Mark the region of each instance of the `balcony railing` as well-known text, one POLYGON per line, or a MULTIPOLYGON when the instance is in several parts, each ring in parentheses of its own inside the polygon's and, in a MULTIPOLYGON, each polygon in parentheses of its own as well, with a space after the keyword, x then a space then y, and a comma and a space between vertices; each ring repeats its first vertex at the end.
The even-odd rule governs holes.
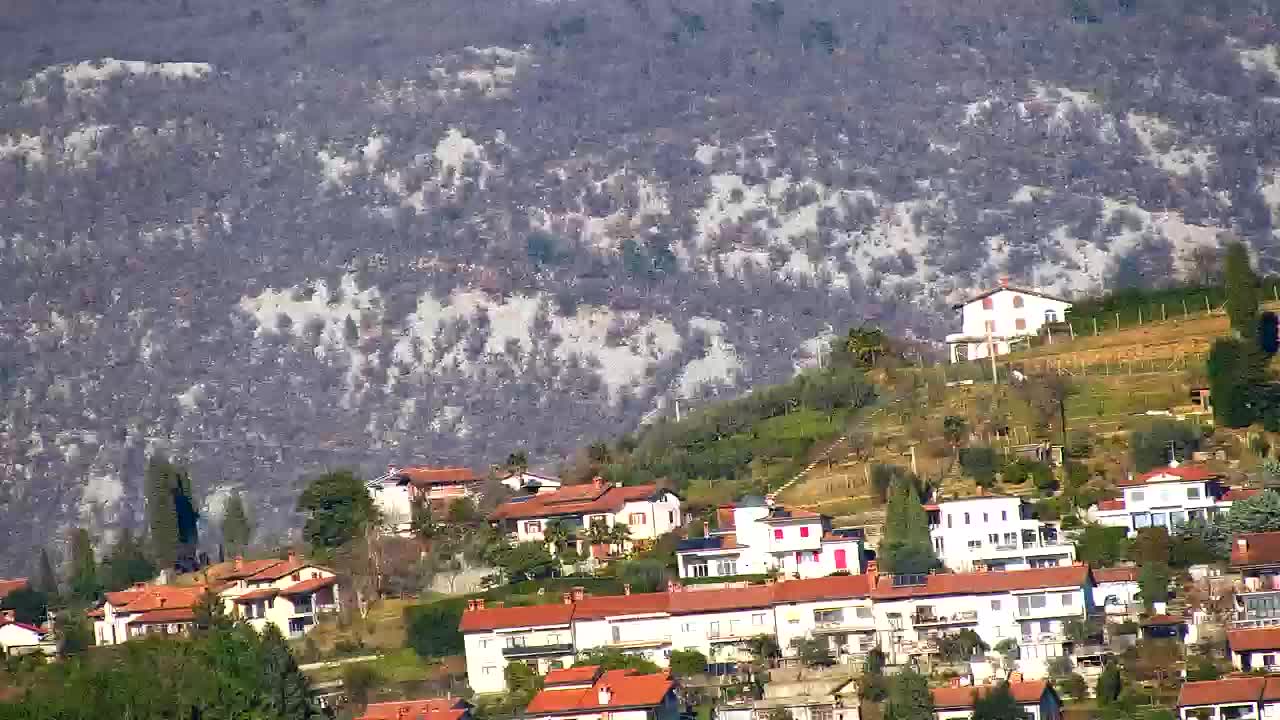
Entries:
POLYGON ((1235 613, 1232 622, 1233 627, 1240 628, 1251 628, 1270 627, 1280 625, 1280 616, 1261 616, 1255 613, 1250 613, 1241 611, 1235 613))
POLYGON ((821 620, 815 622, 814 632, 823 633, 862 630, 870 630, 874 629, 874 619, 869 617, 865 618, 855 617, 848 617, 838 620, 821 620))
POLYGON ((935 625, 966 624, 976 622, 978 615, 976 611, 964 611, 945 615, 937 615, 930 613, 916 613, 913 617, 912 621, 914 625, 935 625))
POLYGON ((753 632, 751 629, 743 630, 712 630, 708 632, 708 638, 712 641, 728 642, 751 639, 763 633, 764 628, 756 628, 753 632))
POLYGON ((503 657, 511 658, 532 657, 550 655, 569 655, 574 653, 574 646, 570 644, 545 644, 541 645, 508 646, 502 649, 503 657))
POLYGON ((670 644, 671 640, 671 635, 657 635, 649 638, 629 639, 613 639, 608 643, 609 647, 622 648, 633 648, 652 647, 670 644))
POLYGON ((1021 635, 1021 642, 1025 644, 1046 644, 1061 643, 1066 641, 1065 635, 1059 633, 1034 633, 1033 635, 1021 635))

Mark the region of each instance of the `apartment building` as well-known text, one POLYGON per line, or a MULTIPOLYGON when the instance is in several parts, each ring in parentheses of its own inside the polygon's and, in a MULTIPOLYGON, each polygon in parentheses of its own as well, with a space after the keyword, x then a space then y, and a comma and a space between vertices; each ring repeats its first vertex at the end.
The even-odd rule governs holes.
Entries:
POLYGON ((384 475, 368 483, 367 487, 376 506, 382 514, 384 526, 389 533, 407 535, 411 532, 413 504, 417 501, 431 502, 438 510, 443 510, 455 500, 473 497, 479 493, 483 478, 469 468, 451 467, 440 468, 388 466, 387 471, 384 475))
POLYGON ((680 709, 676 693, 676 684, 668 673, 641 674, 631 669, 605 671, 597 665, 550 671, 544 679, 543 689, 531 700, 524 713, 529 720, 679 720, 680 709))
POLYGON ((1061 531, 1057 523, 1040 521, 1032 517, 1030 505, 1021 498, 981 494, 973 497, 948 500, 925 506, 935 551, 945 566, 953 572, 967 572, 984 568, 992 570, 1009 570, 1070 565, 1075 559, 1075 547, 1061 531))
POLYGON ((1178 717, 1182 720, 1258 720, 1280 716, 1280 676, 1231 677, 1210 681, 1187 682, 1182 685, 1178 699, 1178 717))
POLYGON ((780 572, 788 577, 804 579, 828 576, 836 572, 861 573, 863 566, 863 536, 861 530, 832 528, 830 518, 816 513, 771 505, 761 498, 747 498, 737 503, 719 506, 716 526, 705 537, 684 540, 677 546, 677 564, 681 578, 727 577, 780 572))
POLYGON ((1237 670, 1248 672, 1257 671, 1280 672, 1280 625, 1276 626, 1252 628, 1231 628, 1227 633, 1229 657, 1237 670))
POLYGON ((680 499, 675 493, 652 484, 626 487, 618 483, 608 483, 597 477, 590 483, 562 488, 552 492, 520 496, 502 504, 490 516, 490 521, 508 533, 514 542, 545 541, 544 532, 553 521, 563 524, 577 540, 580 552, 585 555, 589 544, 588 529, 599 522, 610 528, 624 524, 628 531, 628 539, 619 550, 627 552, 638 543, 644 544, 680 527, 683 522, 680 499))
MULTIPOLYGON (((1011 673, 1008 683, 1010 692, 1027 720, 1060 720, 1062 713, 1062 701, 1050 683, 1044 680, 1032 681, 1023 680, 1022 673, 1011 673)), ((976 701, 993 690, 995 685, 962 685, 957 677, 950 687, 932 689, 932 694, 936 720, 970 720, 973 716, 976 701)))
POLYGON ((189 632, 195 621, 194 609, 206 592, 206 585, 197 585, 184 587, 138 583, 126 590, 106 593, 103 605, 93 614, 95 645, 115 645, 143 635, 153 634, 166 635, 181 635, 189 632))
POLYGON ((1220 475, 1202 466, 1174 463, 1116 483, 1123 493, 1120 498, 1102 501, 1088 510, 1088 516, 1097 523, 1109 526, 1125 527, 1131 537, 1144 527, 1163 527, 1171 529, 1190 521, 1208 521, 1227 511, 1233 501, 1255 494, 1256 490, 1229 489, 1222 484, 1220 475))
POLYGON ((319 616, 326 613, 336 613, 340 608, 338 580, 334 571, 304 560, 291 551, 286 558, 255 561, 234 560, 233 571, 222 575, 223 584, 218 594, 228 614, 244 619, 259 632, 269 624, 275 625, 286 638, 301 637, 313 628, 319 616))
POLYGON ((929 662, 938 654, 940 638, 968 627, 992 646, 1009 637, 1021 646, 1020 668, 1031 678, 1044 677, 1049 659, 1066 654, 1064 624, 1073 619, 1084 619, 1092 607, 1092 575, 1085 565, 1024 570, 919 576, 879 576, 872 565, 866 574, 786 581, 760 585, 710 589, 685 588, 674 584, 665 592, 602 597, 589 597, 579 589, 562 597, 560 603, 522 608, 485 607, 483 601, 473 601, 462 619, 469 683, 477 693, 500 692, 504 686, 504 670, 509 662, 525 662, 539 674, 571 665, 576 653, 598 647, 612 647, 639 654, 665 667, 673 650, 697 649, 714 664, 748 659, 751 640, 761 635, 775 636, 785 656, 795 656, 794 642, 801 637, 825 638, 834 657, 844 662, 857 662, 875 647, 886 653, 891 664, 929 662))
POLYGON ((1280 532, 1239 533, 1233 538, 1230 556, 1230 566, 1242 576, 1234 591, 1235 609, 1233 624, 1238 627, 1255 627, 1280 625, 1280 532))

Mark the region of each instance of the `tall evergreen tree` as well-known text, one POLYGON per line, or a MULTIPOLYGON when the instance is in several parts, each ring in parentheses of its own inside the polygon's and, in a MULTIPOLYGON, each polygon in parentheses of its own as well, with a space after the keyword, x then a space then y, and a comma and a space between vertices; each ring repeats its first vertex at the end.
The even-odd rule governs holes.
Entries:
POLYGON ((242 554, 248 546, 252 533, 252 527, 239 492, 235 492, 228 499, 224 509, 222 524, 223 543, 228 553, 234 556, 242 554))
POLYGON ((82 528, 73 529, 70 540, 71 560, 69 571, 68 588, 71 595, 78 602, 89 604, 96 600, 101 591, 101 586, 93 547, 88 531, 82 528))
POLYGON ((41 548, 39 556, 39 563, 36 576, 36 589, 51 598, 57 597, 59 591, 58 580, 48 553, 47 548, 41 548))
POLYGON ((915 490, 913 478, 905 476, 894 480, 890 488, 886 513, 885 534, 878 557, 881 569, 885 572, 896 574, 926 573, 938 567, 939 563, 933 548, 928 526, 927 515, 915 490))
POLYGON ((152 547, 152 555, 160 569, 176 567, 180 561, 189 562, 194 556, 198 540, 198 513, 193 499, 191 478, 187 472, 162 456, 155 456, 149 461, 146 473, 146 507, 152 547))
POLYGON ((1225 276, 1227 296, 1227 311, 1233 331, 1237 337, 1251 342, 1256 335, 1258 327, 1259 303, 1259 294, 1258 279, 1252 270, 1248 249, 1239 241, 1228 244, 1225 260, 1225 276))
POLYGON ((312 717, 313 712, 308 698, 309 684, 305 675, 299 670, 296 662, 278 628, 273 624, 268 624, 262 635, 262 676, 265 686, 263 697, 264 707, 269 716, 289 720, 303 720, 312 717))
POLYGON ((156 574, 156 567, 147 556, 141 543, 135 539, 130 529, 125 528, 102 565, 102 580, 106 589, 114 591, 126 588, 136 583, 152 579, 156 574))

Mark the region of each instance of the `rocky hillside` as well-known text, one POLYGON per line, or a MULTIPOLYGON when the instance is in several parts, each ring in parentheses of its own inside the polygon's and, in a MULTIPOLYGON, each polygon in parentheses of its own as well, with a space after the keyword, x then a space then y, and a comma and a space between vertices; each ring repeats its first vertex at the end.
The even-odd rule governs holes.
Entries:
POLYGON ((949 300, 1004 273, 1063 292, 1195 273, 1223 230, 1249 239, 1267 271, 1277 269, 1271 215, 1280 198, 1280 97, 1276 0, 895 0, 873 4, 826 0, 231 0, 212 4, 183 0, 13 0, 0 20, 0 576, 26 568, 30 548, 84 523, 102 536, 141 519, 141 467, 159 449, 190 460, 209 520, 230 488, 244 488, 264 534, 293 526, 292 501, 300 476, 331 465, 494 461, 520 445, 542 460, 665 411, 674 397, 723 393, 786 376, 809 362, 825 334, 865 320, 928 338, 946 330, 949 300))

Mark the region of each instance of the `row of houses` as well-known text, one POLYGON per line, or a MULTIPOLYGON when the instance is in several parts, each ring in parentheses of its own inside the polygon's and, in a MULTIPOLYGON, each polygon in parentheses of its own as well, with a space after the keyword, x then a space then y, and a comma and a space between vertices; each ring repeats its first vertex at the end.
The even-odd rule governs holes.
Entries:
POLYGON ((125 590, 107 593, 101 606, 90 612, 94 627, 95 642, 99 645, 114 645, 145 635, 179 635, 189 633, 196 620, 197 606, 212 592, 228 615, 245 620, 259 632, 272 624, 286 637, 299 637, 312 629, 321 615, 338 612, 341 603, 337 576, 333 571, 291 554, 282 559, 245 560, 241 558, 209 568, 206 572, 207 582, 190 585, 137 584, 125 590))
POLYGON ((506 607, 473 600, 462 618, 468 682, 479 693, 501 692, 505 688, 504 672, 508 663, 523 662, 540 675, 571 664, 576 654, 597 648, 616 648, 666 666, 673 650, 698 650, 713 664, 745 660, 751 639, 763 635, 775 637, 785 656, 795 656, 794 642, 801 638, 823 638, 835 659, 855 662, 877 647, 893 665, 929 663, 939 655, 941 637, 967 628, 974 631, 991 647, 1008 638, 1020 645, 1020 668, 1033 679, 1045 675, 1048 661, 1072 651, 1064 624, 1087 618, 1106 595, 1137 593, 1131 573, 1100 584, 1088 567, 1080 564, 1021 570, 903 576, 879 575, 871 562, 866 573, 709 589, 673 584, 664 592, 596 597, 575 589, 557 603, 527 607, 506 607))

